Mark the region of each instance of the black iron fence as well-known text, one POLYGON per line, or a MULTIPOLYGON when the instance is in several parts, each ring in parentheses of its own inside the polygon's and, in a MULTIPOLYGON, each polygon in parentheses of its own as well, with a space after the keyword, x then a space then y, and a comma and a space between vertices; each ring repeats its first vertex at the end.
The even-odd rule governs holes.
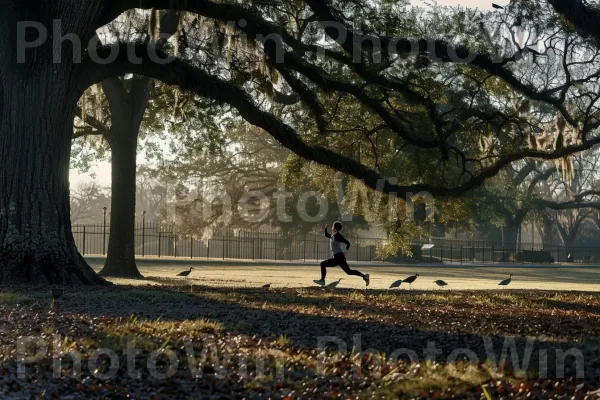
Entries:
MULTIPOLYGON (((137 256, 159 257, 204 258, 287 261, 322 260, 330 257, 329 241, 321 234, 310 234, 300 239, 289 239, 281 233, 249 231, 214 231, 208 240, 178 233, 173 225, 146 222, 137 224, 135 231, 135 251, 137 256)), ((555 262, 563 263, 568 262, 593 264, 600 263, 600 247, 574 247, 568 249, 561 245, 522 244, 510 246, 500 242, 433 238, 425 241, 414 240, 413 259, 425 262, 475 263, 492 264, 500 263, 555 262), (424 244, 434 245, 430 248, 423 248, 424 244)), ((73 232, 78 249, 84 255, 106 255, 111 226, 102 224, 73 225, 73 232)), ((348 257, 349 261, 370 262, 378 260, 377 247, 385 244, 385 239, 373 238, 348 237, 352 244, 348 257)))
POLYGON ((503 263, 507 262, 512 263, 566 263, 571 262, 576 263, 595 264, 600 263, 600 247, 566 247, 562 245, 535 244, 531 243, 508 244, 494 241, 462 240, 457 240, 437 238, 433 238, 427 241, 416 241, 415 244, 419 247, 425 244, 434 244, 431 249, 422 248, 420 256, 455 263, 462 263, 471 262, 487 264, 503 263))
MULTIPOLYGON (((289 239, 281 233, 249 231, 214 231, 208 240, 178 233, 174 226, 147 222, 136 225, 135 233, 135 252, 137 256, 162 257, 205 258, 296 261, 327 259, 331 256, 328 239, 321 235, 310 234, 300 239, 289 239)), ((73 225, 73 233, 77 247, 83 255, 106 255, 111 226, 102 224, 73 225)), ((383 239, 355 238, 348 238, 352 245, 347 257, 350 261, 370 262, 375 260, 377 255, 376 248, 383 243, 383 239)))

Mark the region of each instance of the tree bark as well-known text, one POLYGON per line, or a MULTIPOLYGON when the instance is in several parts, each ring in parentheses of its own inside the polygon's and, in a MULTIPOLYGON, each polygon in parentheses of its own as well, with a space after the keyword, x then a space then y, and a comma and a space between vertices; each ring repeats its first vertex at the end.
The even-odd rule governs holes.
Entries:
POLYGON ((516 211, 514 215, 507 213, 505 218, 504 239, 504 249, 512 251, 517 251, 518 249, 519 233, 521 225, 527 214, 529 210, 525 208, 516 211))
POLYGON ((558 228, 559 233, 564 245, 566 253, 567 261, 571 261, 574 253, 574 244, 579 230, 580 222, 578 219, 572 226, 564 227, 559 225, 558 228), (571 255, 571 257, 568 256, 571 255))
POLYGON ((130 93, 126 91, 121 81, 116 78, 104 82, 103 87, 110 104, 112 125, 107 138, 111 148, 112 159, 111 172, 112 177, 111 190, 111 213, 110 222, 111 228, 106 263, 99 275, 104 276, 131 278, 143 278, 137 267, 135 259, 135 230, 137 147, 137 142, 143 117, 148 104, 151 84, 151 79, 139 77, 133 80, 130 93))
POLYGON ((121 136, 115 145, 111 145, 112 159, 111 210, 110 223, 111 227, 106 261, 100 275, 105 276, 133 278, 142 278, 135 261, 135 215, 136 193, 136 141, 126 137, 121 136))
POLYGON ((542 245, 544 250, 551 250, 555 248, 554 243, 554 239, 556 236, 557 230, 555 225, 551 218, 546 215, 542 215, 541 220, 537 227, 540 235, 542 239, 542 245))
POLYGON ((515 251, 517 250, 517 244, 519 233, 519 229, 520 225, 515 225, 511 224, 506 226, 504 232, 504 247, 506 250, 515 251))
POLYGON ((2 78, 0 134, 0 243, 0 285, 31 283, 42 284, 101 284, 105 283, 87 264, 77 251, 71 229, 68 180, 73 112, 79 95, 75 86, 67 80, 63 81, 57 72, 62 66, 53 67, 50 59, 47 66, 28 66, 5 71, 2 78))

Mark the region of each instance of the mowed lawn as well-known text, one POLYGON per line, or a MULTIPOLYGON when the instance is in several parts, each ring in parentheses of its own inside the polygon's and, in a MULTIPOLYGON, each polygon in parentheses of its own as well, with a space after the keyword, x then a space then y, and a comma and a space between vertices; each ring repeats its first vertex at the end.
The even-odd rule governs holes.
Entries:
MULTIPOLYGON (((436 290, 440 288, 433 281, 441 279, 449 284, 444 290, 494 290, 499 288, 497 284, 510 274, 514 275, 509 288, 514 289, 539 290, 557 290, 600 291, 600 267, 588 266, 562 266, 550 265, 534 266, 526 265, 508 266, 500 265, 474 266, 448 265, 426 266, 421 265, 403 266, 384 264, 358 264, 351 263, 350 267, 371 275, 371 289, 386 289, 395 281, 419 273, 419 277, 412 286, 413 289, 426 290, 436 290)), ((153 278, 182 280, 175 275, 182 271, 194 267, 189 280, 195 284, 214 286, 257 287, 269 283, 278 288, 296 288, 314 286, 312 280, 320 278, 320 268, 317 262, 298 263, 246 262, 221 260, 187 262, 168 260, 142 260, 137 262, 141 273, 149 279, 142 281, 118 280, 119 283, 138 285, 153 285, 153 278)), ((339 288, 364 288, 364 282, 358 277, 347 276, 339 267, 328 268, 327 283, 342 278, 339 288)), ((91 259, 90 263, 98 272, 102 267, 102 259, 91 259)), ((401 285, 400 290, 408 289, 408 285, 401 285)))
POLYGON ((586 292, 514 290, 368 290, 345 288, 332 290, 313 287, 257 287, 259 278, 234 285, 208 285, 201 281, 154 277, 147 280, 150 286, 116 285, 100 288, 66 288, 64 296, 53 302, 49 288, 3 288, 0 292, 0 399, 42 398, 81 399, 93 398, 178 399, 335 399, 460 398, 487 399, 510 398, 598 398, 600 367, 600 293, 586 292), (81 357, 81 367, 71 360, 81 357))

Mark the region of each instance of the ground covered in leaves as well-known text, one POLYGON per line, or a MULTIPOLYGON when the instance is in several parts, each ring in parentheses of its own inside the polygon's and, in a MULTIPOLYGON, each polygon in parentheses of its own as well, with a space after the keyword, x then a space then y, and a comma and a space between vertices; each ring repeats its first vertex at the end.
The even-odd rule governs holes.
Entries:
POLYGON ((498 290, 492 291, 399 291, 329 290, 318 288, 293 288, 281 289, 209 287, 167 280, 150 287, 66 288, 64 296, 53 302, 49 288, 3 288, 0 292, 0 399, 40 398, 229 399, 309 399, 470 398, 477 399, 522 398, 595 399, 600 397, 600 299, 597 293, 498 290))

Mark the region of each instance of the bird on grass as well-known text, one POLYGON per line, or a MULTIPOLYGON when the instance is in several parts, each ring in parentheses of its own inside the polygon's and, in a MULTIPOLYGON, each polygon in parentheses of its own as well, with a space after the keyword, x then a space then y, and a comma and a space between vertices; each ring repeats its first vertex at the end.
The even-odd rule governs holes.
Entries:
POLYGON ((404 283, 408 283, 410 288, 412 288, 412 284, 419 276, 419 274, 414 274, 416 275, 410 276, 402 281, 404 283))
POLYGON ((325 286, 328 288, 334 288, 338 286, 342 279, 341 277, 338 281, 335 281, 325 286))
POLYGON ((390 288, 391 289, 396 288, 401 286, 402 280, 398 280, 394 282, 390 285, 389 289, 390 288))
POLYGON ((441 280, 437 280, 433 282, 438 286, 441 287, 449 286, 448 285, 445 281, 441 280))
POLYGON ((510 284, 512 279, 513 274, 510 274, 508 278, 502 281, 497 285, 501 286, 506 286, 510 284))
POLYGON ((402 280, 398 280, 392 283, 389 288, 391 289, 400 287, 402 283, 407 283, 410 285, 415 281, 418 276, 419 278, 419 274, 417 274, 413 276, 410 276, 402 280))
POLYGON ((178 276, 187 278, 189 276, 193 269, 193 267, 190 267, 190 269, 186 271, 183 271, 176 275, 178 276))
POLYGON ((269 283, 264 285, 261 287, 267 289, 271 287, 271 283, 269 283))

